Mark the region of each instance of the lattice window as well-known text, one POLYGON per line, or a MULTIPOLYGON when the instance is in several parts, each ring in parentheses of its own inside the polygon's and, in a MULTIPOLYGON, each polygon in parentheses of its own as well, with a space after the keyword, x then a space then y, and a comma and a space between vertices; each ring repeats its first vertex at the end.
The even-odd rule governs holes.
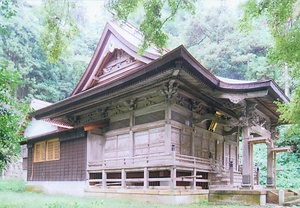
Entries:
POLYGON ((46 143, 44 140, 43 142, 39 142, 35 143, 34 148, 34 162, 41 162, 45 161, 45 147, 46 143))
POLYGON ((142 124, 149 123, 157 121, 164 120, 165 118, 165 111, 159 111, 155 112, 139 116, 135 117, 135 125, 139 125, 142 124))
POLYGON ((128 119, 123 119, 125 120, 115 121, 117 122, 112 122, 109 127, 110 130, 113 130, 123 128, 129 127, 130 123, 130 120, 128 119))
POLYGON ((171 114, 171 119, 180 123, 184 124, 189 125, 189 118, 186 116, 174 111, 172 111, 171 114))
POLYGON ((57 139, 53 139, 45 141, 35 143, 34 148, 34 162, 41 162, 48 161, 59 160, 60 158, 60 142, 58 138, 57 139))
POLYGON ((51 139, 53 140, 49 140, 47 141, 46 154, 46 159, 47 161, 58 160, 60 159, 60 144, 59 139, 51 139))

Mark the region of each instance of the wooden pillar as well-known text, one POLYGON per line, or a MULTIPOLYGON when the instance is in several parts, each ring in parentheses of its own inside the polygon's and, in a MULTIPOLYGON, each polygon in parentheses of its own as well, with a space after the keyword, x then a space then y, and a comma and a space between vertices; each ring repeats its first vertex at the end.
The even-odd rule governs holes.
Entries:
POLYGON ((230 161, 229 167, 230 171, 230 185, 234 185, 234 173, 233 168, 234 170, 233 165, 233 161, 230 161))
POLYGON ((191 146, 191 155, 194 156, 195 156, 195 144, 196 130, 194 127, 192 131, 191 146))
POLYGON ((279 205, 282 206, 284 205, 285 198, 284 194, 284 190, 280 189, 282 190, 279 190, 278 196, 279 195, 278 197, 279 205))
POLYGON ((192 185, 192 189, 195 190, 197 189, 196 183, 197 177, 196 179, 197 173, 197 171, 194 167, 193 172, 193 178, 192 185))
POLYGON ((171 152, 171 147, 172 143, 171 138, 171 130, 172 130, 170 122, 171 116, 171 108, 169 102, 166 106, 165 111, 165 153, 170 154, 171 152))
POLYGON ((249 145, 250 157, 250 179, 251 189, 254 189, 254 172, 253 157, 253 144, 251 143, 252 144, 247 144, 249 145))
POLYGON ((121 186, 124 190, 126 187, 126 174, 125 169, 122 169, 121 172, 121 186))
POLYGON ((250 179, 251 175, 250 166, 251 165, 250 150, 249 142, 248 142, 250 135, 250 127, 246 126, 242 128, 242 142, 243 150, 242 148, 243 156, 243 163, 242 182, 242 187, 246 189, 250 189, 250 179))
POLYGON ((267 144, 267 187, 270 188, 274 188, 274 179, 273 174, 274 170, 273 166, 274 154, 272 151, 273 146, 273 142, 269 142, 271 143, 267 144))
POLYGON ((102 188, 105 189, 106 189, 107 185, 107 180, 106 182, 107 178, 107 174, 104 169, 103 171, 102 169, 102 188))
POLYGON ((260 167, 256 167, 256 175, 257 173, 256 184, 259 185, 260 185, 260 167))
MULTIPOLYGON (((133 158, 134 156, 134 135, 132 129, 132 128, 134 125, 134 113, 132 112, 130 112, 130 129, 129 134, 130 146, 129 153, 129 157, 133 158)), ((134 163, 133 159, 132 162, 133 163, 134 163)))
POLYGON ((172 168, 171 166, 171 178, 170 182, 171 184, 170 185, 171 189, 176 189, 176 181, 177 173, 176 175, 177 170, 176 172, 176 167, 174 164, 172 168))
POLYGON ((147 167, 145 167, 144 170, 144 184, 143 185, 144 189, 148 189, 149 187, 149 180, 148 182, 149 176, 149 172, 147 167))
POLYGON ((276 189, 277 183, 276 179, 277 175, 276 166, 276 153, 273 153, 274 157, 273 162, 274 162, 274 166, 272 167, 274 167, 273 171, 274 177, 274 184, 273 188, 276 189))

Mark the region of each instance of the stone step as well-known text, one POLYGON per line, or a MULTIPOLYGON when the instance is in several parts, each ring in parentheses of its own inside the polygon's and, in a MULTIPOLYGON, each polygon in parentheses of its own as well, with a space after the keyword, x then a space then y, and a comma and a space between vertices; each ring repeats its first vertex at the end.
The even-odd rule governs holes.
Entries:
MULTIPOLYGON (((298 194, 298 193, 289 189, 284 189, 285 196, 297 196, 298 194)), ((280 189, 272 189, 274 190, 270 190, 272 191, 277 194, 278 194, 280 189)))
POLYGON ((210 185, 209 188, 211 190, 239 190, 239 186, 237 185, 223 185, 220 184, 216 185, 210 185))
POLYGON ((285 203, 282 205, 287 206, 289 206, 300 205, 300 198, 295 199, 290 201, 283 202, 285 203))

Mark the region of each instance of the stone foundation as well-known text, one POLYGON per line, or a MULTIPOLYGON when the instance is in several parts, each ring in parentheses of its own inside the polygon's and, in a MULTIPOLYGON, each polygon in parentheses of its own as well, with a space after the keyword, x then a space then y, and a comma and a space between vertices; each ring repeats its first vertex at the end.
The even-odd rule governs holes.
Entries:
POLYGON ((50 194, 62 194, 78 196, 84 196, 84 190, 86 187, 86 183, 83 181, 54 181, 48 182, 34 181, 28 181, 25 188, 26 191, 50 194))
POLYGON ((210 202, 214 202, 229 203, 233 204, 234 203, 249 205, 258 205, 262 206, 266 205, 266 196, 267 192, 263 190, 210 190, 209 192, 209 196, 208 198, 210 202))
POLYGON ((85 189, 85 196, 96 196, 108 198, 130 199, 136 201, 153 203, 164 204, 189 204, 208 200, 208 196, 209 190, 163 190, 149 189, 145 190, 141 189, 103 189, 95 187, 85 189))

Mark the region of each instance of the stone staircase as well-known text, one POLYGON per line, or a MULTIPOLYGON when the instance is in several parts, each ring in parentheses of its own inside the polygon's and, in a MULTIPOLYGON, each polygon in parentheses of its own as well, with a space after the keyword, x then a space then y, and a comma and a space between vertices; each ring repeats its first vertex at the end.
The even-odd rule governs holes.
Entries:
POLYGON ((238 190, 240 186, 242 180, 242 176, 240 174, 236 173, 234 173, 234 184, 230 184, 230 171, 227 169, 222 169, 224 168, 216 170, 211 174, 211 182, 209 188, 209 189, 214 190, 238 190))
POLYGON ((300 205, 300 198, 299 194, 291 190, 285 190, 285 200, 283 205, 285 206, 289 206, 300 205))
MULTIPOLYGON (((300 197, 298 193, 288 189, 284 190, 284 201, 282 205, 285 206, 289 206, 300 205, 300 197)), ((268 190, 267 193, 267 203, 278 204, 279 204, 279 190, 275 189, 277 190, 268 190)))

